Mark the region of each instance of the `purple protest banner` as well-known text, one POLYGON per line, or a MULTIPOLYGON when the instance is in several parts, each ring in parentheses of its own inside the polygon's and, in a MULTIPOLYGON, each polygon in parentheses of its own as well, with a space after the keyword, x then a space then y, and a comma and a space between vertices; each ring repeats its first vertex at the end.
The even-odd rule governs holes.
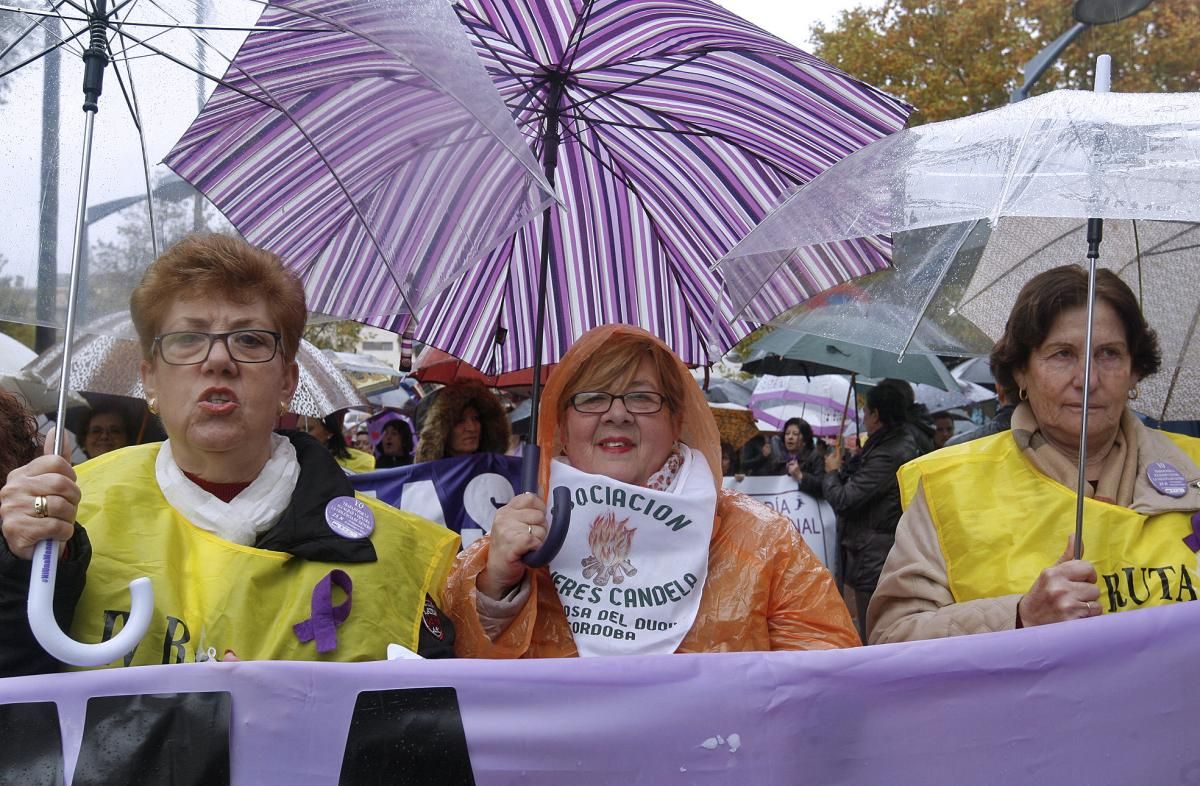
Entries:
POLYGON ((0 704, 53 701, 59 706, 66 774, 75 771, 87 697, 126 693, 230 692, 232 784, 337 783, 359 692, 453 688, 448 706, 457 708, 468 753, 445 753, 461 768, 465 756, 478 786, 505 784, 846 784, 1196 783, 1200 778, 1193 720, 1200 690, 1191 674, 1200 642, 1200 604, 1183 604, 1011 632, 829 652, 654 656, 530 661, 398 661, 348 665, 254 662, 161 666, 0 680, 0 704))
POLYGON ((488 531, 497 508, 512 499, 520 474, 520 458, 489 453, 481 453, 349 476, 356 491, 368 494, 393 506, 440 523, 461 534, 464 548, 488 531))

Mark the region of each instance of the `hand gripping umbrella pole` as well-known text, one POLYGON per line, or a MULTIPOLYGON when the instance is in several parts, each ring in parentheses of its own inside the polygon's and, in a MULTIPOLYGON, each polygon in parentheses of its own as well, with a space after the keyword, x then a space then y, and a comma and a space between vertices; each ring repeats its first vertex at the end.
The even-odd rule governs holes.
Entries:
MULTIPOLYGON (((80 667, 100 666, 121 658, 135 648, 148 629, 154 605, 152 584, 145 576, 130 583, 131 601, 130 614, 124 626, 113 638, 98 644, 86 644, 72 639, 60 629, 54 616, 53 600, 60 549, 59 541, 49 539, 38 542, 34 550, 27 606, 30 627, 37 641, 46 652, 61 662, 80 667)), ((53 451, 60 456, 65 442, 63 425, 65 418, 78 293, 94 123, 98 99, 102 91, 103 74, 108 62, 105 31, 108 0, 97 0, 90 25, 90 44, 85 53, 84 94, 85 125, 76 217, 75 237, 70 274, 57 414, 53 451)))

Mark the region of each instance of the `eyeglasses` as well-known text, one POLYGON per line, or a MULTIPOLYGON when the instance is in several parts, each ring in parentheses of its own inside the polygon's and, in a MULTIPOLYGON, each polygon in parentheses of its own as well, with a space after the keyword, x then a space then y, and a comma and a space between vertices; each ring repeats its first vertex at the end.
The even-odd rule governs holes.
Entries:
POLYGON ((620 399, 628 412, 634 414, 653 414, 659 412, 663 407, 665 399, 664 395, 653 391, 631 391, 621 395, 600 391, 588 391, 574 394, 570 400, 571 406, 577 411, 584 414, 603 414, 609 411, 614 400, 620 399))
POLYGON ((203 363, 208 359, 214 343, 221 340, 232 360, 244 363, 263 363, 274 359, 278 351, 281 334, 275 331, 248 329, 217 333, 191 331, 169 332, 155 337, 154 342, 163 361, 171 365, 193 365, 203 363))

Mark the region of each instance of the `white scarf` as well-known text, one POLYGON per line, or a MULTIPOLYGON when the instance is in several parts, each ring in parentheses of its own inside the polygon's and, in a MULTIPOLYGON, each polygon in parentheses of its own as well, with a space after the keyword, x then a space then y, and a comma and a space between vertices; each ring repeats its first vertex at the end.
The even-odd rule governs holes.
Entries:
POLYGON ((295 450, 288 438, 272 433, 272 452, 268 460, 254 481, 228 503, 207 492, 184 475, 174 460, 170 439, 163 443, 156 460, 156 480, 167 502, 189 522, 228 541, 252 547, 260 534, 271 528, 279 519, 290 502, 300 474, 300 469, 295 450))
POLYGON ((665 654, 675 652, 695 620, 707 574, 708 556, 716 508, 716 492, 713 475, 702 453, 680 444, 683 463, 665 490, 655 490, 581 472, 559 458, 551 464, 550 488, 569 487, 574 505, 569 529, 562 549, 550 564, 550 570, 580 655, 665 654))

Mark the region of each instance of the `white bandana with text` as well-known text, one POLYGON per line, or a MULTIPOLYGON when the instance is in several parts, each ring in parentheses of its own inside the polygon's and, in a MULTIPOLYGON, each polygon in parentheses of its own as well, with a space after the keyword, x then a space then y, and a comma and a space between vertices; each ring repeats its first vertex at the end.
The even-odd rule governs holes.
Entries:
POLYGON ((550 488, 569 487, 573 506, 570 527, 563 547, 549 568, 581 656, 674 653, 695 620, 707 573, 708 557, 716 506, 716 492, 712 473, 703 454, 681 445, 684 461, 669 490, 659 491, 581 472, 560 459, 551 463, 550 488))

